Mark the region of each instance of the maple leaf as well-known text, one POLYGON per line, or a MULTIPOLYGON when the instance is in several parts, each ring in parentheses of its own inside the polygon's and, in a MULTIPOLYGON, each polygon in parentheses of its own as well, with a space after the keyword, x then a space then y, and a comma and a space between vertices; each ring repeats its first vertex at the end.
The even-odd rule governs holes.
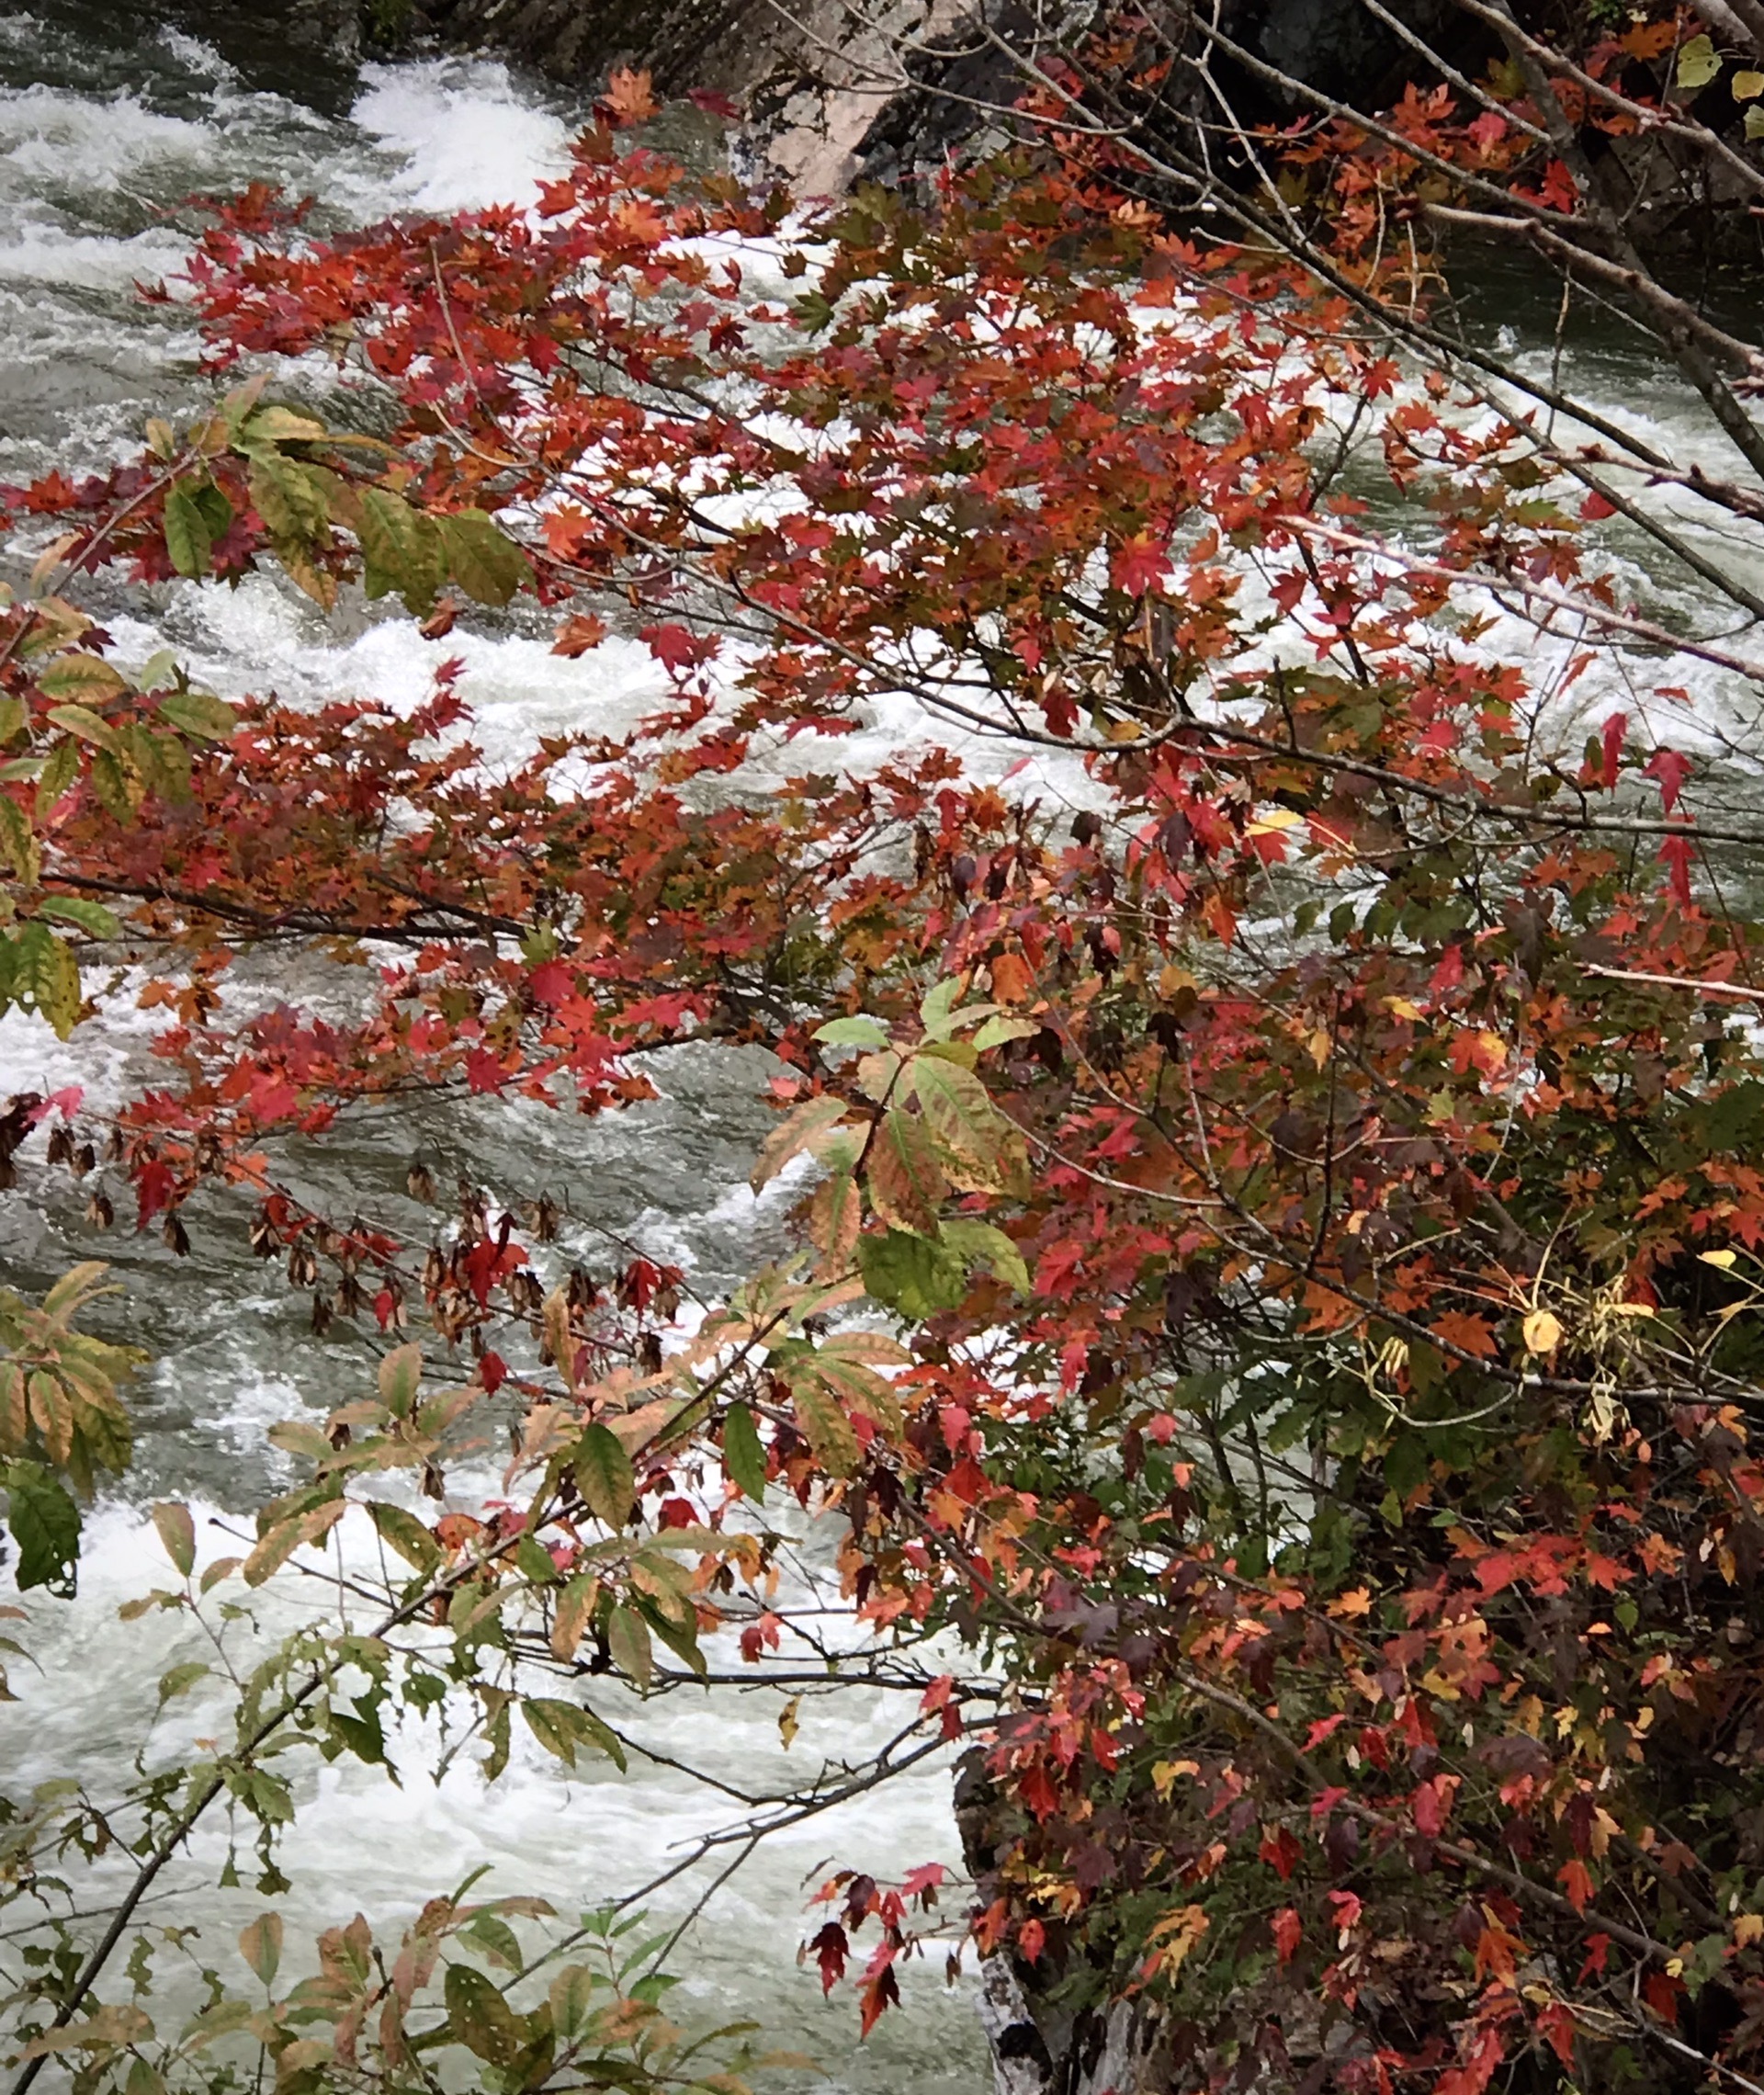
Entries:
POLYGON ((1677 805, 1685 781, 1692 770, 1691 759, 1682 752, 1662 747, 1652 754, 1644 768, 1646 776, 1657 781, 1660 787, 1663 810, 1668 816, 1677 805))
POLYGON ((1168 552, 1146 534, 1142 533, 1116 548, 1111 561, 1111 577, 1115 587, 1133 596, 1143 596, 1160 586, 1171 571, 1168 552))
POLYGON ((1301 1945, 1303 1938, 1303 1928, 1300 1917, 1295 1908, 1288 1907, 1278 1910, 1271 1919, 1271 1931, 1282 1965, 1290 1963, 1301 1945))
POLYGON ((647 122, 660 113, 652 90, 652 78, 650 72, 621 67, 614 71, 597 106, 606 113, 616 125, 622 127, 647 122))
POLYGON ((594 614, 573 614, 558 627, 551 652, 573 660, 600 646, 607 637, 609 629, 604 619, 594 614))
POLYGON ((1563 1885, 1565 1893, 1577 1913, 1583 1912, 1596 1894, 1596 1885, 1587 1865, 1577 1858, 1572 1858, 1556 1872, 1557 1881, 1563 1885))
POLYGON ((720 650, 720 640, 716 636, 696 636, 676 622, 643 628, 638 636, 646 643, 656 659, 673 673, 711 660, 720 650))
POLYGON ((1494 1358, 1498 1350, 1494 1330, 1487 1320, 1465 1312, 1449 1311, 1431 1319, 1430 1330, 1449 1346, 1476 1359, 1494 1358))

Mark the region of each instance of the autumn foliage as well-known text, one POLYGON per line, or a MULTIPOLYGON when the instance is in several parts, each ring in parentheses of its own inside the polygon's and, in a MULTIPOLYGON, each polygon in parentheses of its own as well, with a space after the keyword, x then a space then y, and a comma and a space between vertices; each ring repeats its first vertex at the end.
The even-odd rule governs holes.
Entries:
MULTIPOLYGON (((1134 2003, 1151 2086, 1345 2091, 1747 2087, 1764 2063, 1764 1810, 1757 1378, 1764 1080, 1753 1031, 1752 825, 1700 810, 1706 766, 1671 741, 1691 676, 1759 677, 1742 642, 1680 642, 1627 603, 1602 569, 1597 507, 1525 425, 1400 360, 1335 291, 1266 251, 1204 243, 1110 191, 1082 154, 982 164, 922 211, 876 192, 810 221, 630 140, 646 108, 611 107, 537 205, 314 239, 265 195, 215 213, 186 282, 225 400, 107 478, 11 493, 59 587, 4 615, 7 994, 67 1031, 80 1015, 76 940, 150 960, 162 1074, 107 1129, 60 1138, 95 1212, 187 1241, 180 1209, 199 1184, 235 1185, 254 1243, 314 1306, 386 1334, 379 1395, 279 1431, 311 1480, 265 1512, 247 1582, 323 1537, 381 1469, 409 1467, 436 1494, 467 1412, 514 1419, 521 1514, 375 1515, 413 1577, 394 1602, 570 1676, 570 1689, 481 1702, 492 1764, 516 1709, 560 1757, 610 1749, 583 1679, 775 1654, 763 1504, 786 1492, 839 1523, 846 1592, 879 1643, 918 1667, 916 1751, 965 1747, 971 1938, 1076 2010, 1134 2003), (537 1185, 467 1195, 424 1253, 390 1223, 302 1206, 277 1174, 290 1136, 324 1140, 365 1103, 434 1093, 516 1096, 593 1115, 652 1094, 646 1058, 684 1040, 769 1049, 778 1120, 754 1183, 797 1172, 799 1255, 683 1321, 683 1275, 630 1253, 608 1275, 537 1279, 555 1221, 537 1185), (75 604, 103 566, 141 583, 278 571, 323 608, 357 585, 424 621, 544 615, 568 657, 634 632, 665 674, 667 697, 632 730, 579 726, 501 770, 483 763, 457 662, 422 705, 218 706, 166 666, 130 674, 75 604), (294 946, 322 955, 352 993, 304 1008, 233 1005, 234 957, 294 946), (301 406, 272 403, 258 358, 299 358, 301 406), (471 1375, 422 1393, 414 1342, 471 1375)), ((829 1987, 859 1964, 867 2028, 944 1881, 932 1867, 898 1887, 842 1874, 812 1945, 829 1987)), ((20 1462, 65 1466, 72 1442, 14 1368, 5 1444, 20 1462)), ((1403 119, 1431 153, 1500 162, 1502 143, 1422 109, 1403 119)), ((1339 141, 1304 148, 1350 190, 1339 141)))

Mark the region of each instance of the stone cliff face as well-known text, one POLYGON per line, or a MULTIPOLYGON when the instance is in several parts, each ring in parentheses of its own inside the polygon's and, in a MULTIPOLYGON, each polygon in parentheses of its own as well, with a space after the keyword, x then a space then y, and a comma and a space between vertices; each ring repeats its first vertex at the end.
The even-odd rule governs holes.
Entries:
MULTIPOLYGON (((749 111, 755 154, 808 195, 838 190, 858 176, 892 182, 933 166, 985 120, 975 106, 1014 98, 1015 75, 992 46, 963 32, 963 0, 282 0, 311 22, 340 21, 335 34, 384 49, 427 45, 497 51, 571 86, 592 91, 619 64, 649 70, 664 95, 705 87, 729 96, 749 111)), ((1408 55, 1401 41, 1357 0, 1223 0, 1220 27, 1269 62, 1343 97, 1399 86, 1408 55)), ((987 11, 997 29, 1046 45, 1080 31, 1098 10, 1099 0, 1010 0, 987 11)), ((1408 0, 1403 11, 1417 29, 1434 36, 1464 19, 1449 0, 1408 0)), ((1260 82, 1242 81, 1233 98, 1249 117, 1288 113, 1260 82)))

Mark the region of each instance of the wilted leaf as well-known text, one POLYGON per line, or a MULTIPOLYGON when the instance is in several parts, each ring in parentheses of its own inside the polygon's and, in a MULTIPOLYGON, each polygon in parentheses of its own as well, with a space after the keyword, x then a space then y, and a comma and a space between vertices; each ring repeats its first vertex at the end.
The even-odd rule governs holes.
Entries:
POLYGON ((160 1502, 152 1507, 152 1518, 161 1542, 179 1573, 187 1578, 194 1569, 196 1544, 193 1520, 187 1506, 175 1502, 160 1502))
POLYGON ((270 1909, 242 1930, 239 1938, 240 1950, 248 1966, 266 1988, 272 1984, 279 1965, 284 1937, 284 1921, 279 1913, 270 1909))
POLYGON ((380 1400, 394 1418, 408 1418, 413 1414, 422 1375, 422 1353, 419 1345, 412 1343, 399 1348, 382 1359, 378 1371, 378 1383, 380 1400))
POLYGON ((37 674, 37 683, 46 697, 88 705, 118 696, 128 689, 127 681, 110 663, 95 655, 77 652, 57 656, 37 674))
POLYGON ((820 1094, 800 1104, 775 1128, 763 1146, 749 1180, 753 1191, 761 1191, 794 1156, 808 1146, 815 1137, 842 1119, 846 1109, 842 1100, 829 1094, 820 1094))
POLYGON ((646 1691, 653 1673, 653 1659, 648 1625, 634 1609, 626 1604, 613 1609, 608 1626, 608 1643, 612 1657, 621 1670, 641 1690, 646 1691))

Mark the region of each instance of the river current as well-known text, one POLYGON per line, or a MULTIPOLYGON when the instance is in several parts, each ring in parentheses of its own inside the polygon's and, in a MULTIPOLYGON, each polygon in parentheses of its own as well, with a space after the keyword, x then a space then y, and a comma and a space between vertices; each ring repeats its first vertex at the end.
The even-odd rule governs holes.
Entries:
MULTIPOLYGON (((176 268, 185 244, 172 212, 183 198, 265 180, 317 198, 322 223, 368 222, 401 208, 448 210, 522 198, 563 164, 576 111, 560 96, 486 61, 452 59, 344 67, 288 51, 242 9, 157 19, 144 7, 52 4, 0 14, 0 481, 96 466, 136 447, 147 413, 176 413, 199 398, 194 334, 177 308, 143 306, 135 287, 176 268)), ((238 1210, 190 1214, 198 1255, 180 1262, 152 1233, 93 1238, 73 1191, 29 1169, 0 1206, 0 1279, 36 1289, 77 1257, 107 1256, 129 1291, 109 1323, 154 1355, 136 1396, 140 1454, 126 1493, 89 1515, 79 1599, 67 1604, 28 1595, 37 1670, 14 1664, 15 1703, 0 1707, 4 1787, 78 1772, 102 1793, 125 1777, 166 1667, 192 1654, 187 1632, 118 1618, 118 1604, 166 1575, 143 1502, 172 1495, 194 1503, 206 1557, 231 1547, 209 1522, 231 1522, 288 1479, 265 1428, 363 1387, 372 1361, 344 1324, 321 1342, 306 1331, 308 1304, 247 1255, 238 1210)), ((539 1893, 568 1919, 650 1881, 699 1835, 741 1815, 728 1800, 655 1763, 570 1775, 518 1737, 514 1766, 492 1786, 465 1760, 437 1785, 413 1761, 400 1789, 351 1762, 307 1773, 302 1817, 283 1854, 290 1940, 360 1911, 385 1926, 487 1863, 477 1895, 539 1893)), ((503 1105, 360 1123, 346 1157, 286 1160, 303 1190, 424 1229, 403 1182, 419 1143, 442 1177, 548 1187, 571 1209, 561 1250, 604 1270, 612 1260, 599 1227, 685 1266, 707 1293, 733 1280, 776 1233, 786 1192, 756 1202, 744 1180, 768 1118, 756 1101, 763 1071, 681 1052, 666 1062, 659 1102, 593 1123, 503 1105)), ((945 1770, 929 1769, 770 1843, 711 1901, 671 1963, 685 1978, 670 2009, 691 2026, 752 2018, 767 2043, 816 2056, 835 2090, 975 2095, 990 2078, 967 1987, 945 1987, 940 1955, 902 1974, 907 2007, 860 2046, 850 1990, 823 2002, 813 1965, 798 1968, 807 1898, 831 1856, 882 1875, 959 1853, 945 1770)), ((98 595, 124 662, 170 643, 212 689, 311 700, 351 693, 415 703, 444 654, 459 654, 487 752, 506 757, 564 726, 616 725, 655 703, 663 689, 646 648, 615 638, 580 662, 552 656, 545 627, 492 620, 428 643, 400 616, 325 621, 291 591, 265 577, 237 590, 98 595)), ((789 1786, 824 1760, 860 1759, 900 1722, 899 1697, 805 1699, 787 1756, 777 1723, 785 1695, 762 1688, 676 1695, 627 1712, 630 1731, 667 1756, 752 1791, 789 1786)), ((95 1105, 115 1101, 144 1070, 151 1025, 121 999, 64 1045, 15 1013, 0 1022, 0 1094, 79 1083, 95 1105)), ((204 1952, 226 1960, 233 1932, 262 1903, 240 1890, 179 1903, 176 1919, 201 1917, 204 1952)), ((225 1844, 219 1828, 179 1864, 172 1887, 212 1886, 225 1844)), ((159 1737, 199 1734, 220 1716, 199 1693, 162 1718, 159 1737)), ((649 1902, 663 1925, 705 1890, 716 1862, 649 1902)), ((812 1551, 797 1568, 797 1599, 814 1591, 812 1551)))

